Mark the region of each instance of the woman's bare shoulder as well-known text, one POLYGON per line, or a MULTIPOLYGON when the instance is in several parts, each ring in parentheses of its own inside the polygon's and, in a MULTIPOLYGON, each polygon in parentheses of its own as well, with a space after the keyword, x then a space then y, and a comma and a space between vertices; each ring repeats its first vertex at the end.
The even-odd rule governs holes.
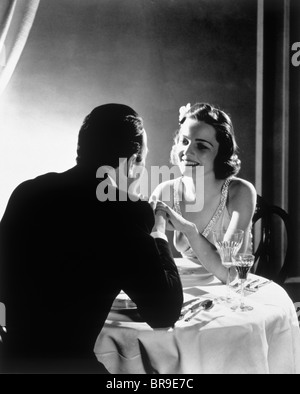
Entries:
POLYGON ((230 188, 233 192, 234 191, 240 192, 238 191, 252 193, 256 194, 256 190, 253 184, 250 182, 246 180, 241 178, 233 177, 230 183, 230 188))
POLYGON ((253 184, 245 179, 239 178, 234 177, 230 183, 229 190, 230 195, 232 199, 238 199, 252 201, 253 204, 255 204, 257 196, 256 190, 253 184))

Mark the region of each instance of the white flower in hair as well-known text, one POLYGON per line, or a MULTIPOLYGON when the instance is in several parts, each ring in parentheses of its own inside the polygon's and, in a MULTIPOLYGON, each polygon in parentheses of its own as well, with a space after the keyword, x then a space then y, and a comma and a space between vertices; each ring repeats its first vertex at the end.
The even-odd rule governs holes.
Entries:
POLYGON ((179 110, 179 121, 180 123, 185 116, 186 114, 190 109, 191 107, 191 104, 189 103, 185 106, 181 106, 179 110))

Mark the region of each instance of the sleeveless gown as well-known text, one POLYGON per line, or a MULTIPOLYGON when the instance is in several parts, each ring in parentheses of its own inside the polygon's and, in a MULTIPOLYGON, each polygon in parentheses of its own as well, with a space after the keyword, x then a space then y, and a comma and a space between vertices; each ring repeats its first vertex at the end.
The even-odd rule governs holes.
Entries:
MULTIPOLYGON (((221 190, 221 195, 220 202, 214 214, 204 229, 201 234, 208 240, 213 244, 213 231, 225 230, 228 228, 231 218, 227 208, 228 189, 232 178, 227 178, 224 183, 221 190)), ((200 263, 196 255, 190 245, 188 240, 185 235, 175 230, 174 237, 174 245, 177 250, 181 253, 182 257, 187 258, 195 262, 200 263), (179 236, 180 238, 180 246, 179 248, 178 241, 179 236)), ((173 208, 176 212, 182 216, 180 205, 180 192, 179 194, 180 185, 182 182, 182 178, 176 178, 174 184, 174 204, 173 208)), ((247 250, 244 252, 252 254, 252 235, 251 230, 244 236, 249 237, 247 250)))

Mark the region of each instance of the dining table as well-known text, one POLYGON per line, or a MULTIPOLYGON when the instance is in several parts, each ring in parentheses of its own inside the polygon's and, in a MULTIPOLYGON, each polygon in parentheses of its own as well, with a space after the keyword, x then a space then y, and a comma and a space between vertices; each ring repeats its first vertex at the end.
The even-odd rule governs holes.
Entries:
POLYGON ((295 306, 285 290, 276 283, 249 272, 245 289, 245 303, 254 309, 247 311, 240 310, 240 284, 237 278, 230 285, 232 299, 226 300, 226 286, 215 277, 193 261, 183 258, 174 258, 182 281, 184 298, 182 314, 173 327, 152 328, 140 317, 137 306, 121 291, 115 301, 95 344, 94 351, 97 358, 111 374, 300 374, 300 330, 295 306), (201 308, 196 308, 200 304, 201 308), (208 308, 204 309, 205 304, 208 308))

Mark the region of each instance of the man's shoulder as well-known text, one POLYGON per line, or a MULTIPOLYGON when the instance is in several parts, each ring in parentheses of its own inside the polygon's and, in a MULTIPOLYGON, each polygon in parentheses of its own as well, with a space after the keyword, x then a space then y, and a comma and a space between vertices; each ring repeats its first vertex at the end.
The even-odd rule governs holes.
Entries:
POLYGON ((12 192, 8 201, 8 208, 17 212, 20 212, 28 210, 32 210, 34 211, 44 204, 46 206, 48 201, 52 199, 54 194, 60 194, 55 191, 62 190, 63 181, 59 173, 49 172, 24 181, 19 184, 12 192))
POLYGON ((13 196, 24 195, 24 196, 28 195, 32 195, 47 188, 51 188, 55 183, 58 179, 58 174, 53 172, 49 173, 48 173, 40 175, 34 178, 28 179, 22 182, 15 188, 13 192, 13 196))

